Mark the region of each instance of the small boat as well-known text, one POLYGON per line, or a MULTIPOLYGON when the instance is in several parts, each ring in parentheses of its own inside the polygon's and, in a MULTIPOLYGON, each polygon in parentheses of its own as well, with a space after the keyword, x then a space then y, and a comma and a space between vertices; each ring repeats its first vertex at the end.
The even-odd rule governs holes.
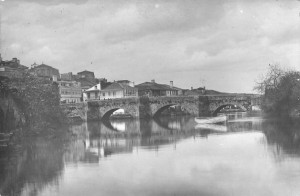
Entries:
POLYGON ((215 124, 197 124, 195 127, 195 129, 207 129, 218 132, 227 132, 227 126, 223 125, 215 124))
POLYGON ((225 115, 220 115, 222 116, 212 117, 196 117, 195 120, 197 123, 202 124, 212 124, 223 123, 227 121, 227 116, 225 115))

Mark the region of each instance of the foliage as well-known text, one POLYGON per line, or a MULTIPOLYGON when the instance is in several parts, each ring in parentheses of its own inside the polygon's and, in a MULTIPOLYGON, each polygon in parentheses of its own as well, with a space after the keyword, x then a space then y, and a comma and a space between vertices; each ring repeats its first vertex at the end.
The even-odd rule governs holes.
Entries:
POLYGON ((27 73, 25 73, 22 78, 12 78, 8 80, 2 80, 0 85, 1 91, 9 93, 13 98, 16 103, 19 107, 24 113, 26 124, 31 128, 43 128, 55 124, 59 123, 63 120, 63 116, 59 104, 60 99, 58 85, 49 80, 47 80, 35 77, 27 73))
POLYGON ((257 82, 256 80, 256 85, 254 86, 254 90, 258 92, 264 94, 266 89, 275 89, 277 88, 280 81, 280 78, 284 75, 286 71, 278 65, 273 65, 269 64, 268 72, 264 75, 261 75, 259 80, 257 82))
POLYGON ((285 116, 289 115, 297 110, 299 111, 300 103, 300 72, 296 71, 288 70, 284 70, 276 65, 270 65, 268 73, 257 83, 254 89, 261 93, 264 93, 264 97, 262 103, 262 108, 265 112, 279 116, 285 116))

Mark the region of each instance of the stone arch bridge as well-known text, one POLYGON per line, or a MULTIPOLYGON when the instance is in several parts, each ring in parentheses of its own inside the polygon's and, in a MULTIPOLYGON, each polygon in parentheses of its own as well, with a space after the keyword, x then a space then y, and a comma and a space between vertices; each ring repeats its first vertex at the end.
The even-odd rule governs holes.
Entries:
POLYGON ((185 112, 195 116, 212 116, 214 115, 223 108, 229 105, 235 105, 246 111, 251 109, 252 97, 245 95, 219 95, 215 96, 185 96, 163 97, 145 97, 127 98, 106 100, 102 100, 90 101, 86 103, 80 103, 68 105, 63 106, 65 110, 68 109, 70 114, 70 107, 72 116, 80 116, 81 119, 86 120, 98 120, 107 118, 115 111, 119 109, 124 109, 124 112, 136 118, 141 118, 154 117, 160 114, 164 110, 172 106, 179 105, 185 112))

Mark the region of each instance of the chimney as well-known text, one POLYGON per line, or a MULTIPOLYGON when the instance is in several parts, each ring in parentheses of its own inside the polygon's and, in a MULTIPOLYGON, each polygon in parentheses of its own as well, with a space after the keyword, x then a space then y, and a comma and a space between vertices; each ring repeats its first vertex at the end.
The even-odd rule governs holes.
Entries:
POLYGON ((134 82, 130 82, 129 85, 129 86, 134 87, 135 85, 135 83, 134 82))
POLYGON ((170 87, 173 88, 173 81, 170 81, 170 87))
POLYGON ((155 80, 153 79, 152 78, 151 83, 155 83, 155 80))

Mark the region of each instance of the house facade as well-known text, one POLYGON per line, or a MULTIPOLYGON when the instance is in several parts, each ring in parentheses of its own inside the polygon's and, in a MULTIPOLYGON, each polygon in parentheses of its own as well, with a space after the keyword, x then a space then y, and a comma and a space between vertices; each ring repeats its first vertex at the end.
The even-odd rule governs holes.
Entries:
POLYGON ((100 96, 101 84, 97 84, 92 87, 88 89, 83 92, 83 101, 95 100, 99 100, 100 98, 100 96))
POLYGON ((107 87, 100 91, 100 99, 113 99, 120 98, 137 97, 138 95, 138 89, 134 87, 130 86, 129 85, 115 82, 113 83, 107 87))
POLYGON ((83 93, 83 97, 84 101, 95 100, 99 100, 114 99, 119 98, 136 97, 138 96, 138 92, 137 89, 128 85, 117 83, 115 82, 103 89, 101 89, 101 85, 99 84, 98 84, 87 90, 83 93))
POLYGON ((153 80, 150 82, 146 82, 139 84, 135 86, 138 90, 138 96, 147 96, 151 97, 162 96, 177 96, 182 94, 182 89, 178 88, 173 86, 173 81, 170 81, 170 85, 162 84, 158 84, 153 80))
POLYGON ((81 88, 81 86, 79 82, 73 81, 57 81, 59 87, 60 99, 61 103, 77 103, 81 102, 82 93, 81 88))
POLYGON ((61 78, 60 77, 59 70, 50 66, 45 64, 40 64, 42 65, 32 66, 32 69, 31 67, 30 72, 34 75, 38 77, 43 77, 41 78, 49 79, 56 78, 56 80, 61 78))
POLYGON ((77 77, 80 78, 95 79, 95 77, 94 72, 89 71, 85 70, 86 71, 79 72, 77 73, 77 77))
POLYGON ((69 73, 62 73, 60 76, 61 80, 68 81, 72 81, 73 80, 73 76, 72 72, 67 72, 69 73))
POLYGON ((23 76, 23 73, 27 72, 28 68, 28 67, 25 66, 20 64, 20 60, 16 59, 18 58, 13 58, 12 60, 8 61, 3 61, 0 53, 0 76, 11 78, 19 78, 23 76))

